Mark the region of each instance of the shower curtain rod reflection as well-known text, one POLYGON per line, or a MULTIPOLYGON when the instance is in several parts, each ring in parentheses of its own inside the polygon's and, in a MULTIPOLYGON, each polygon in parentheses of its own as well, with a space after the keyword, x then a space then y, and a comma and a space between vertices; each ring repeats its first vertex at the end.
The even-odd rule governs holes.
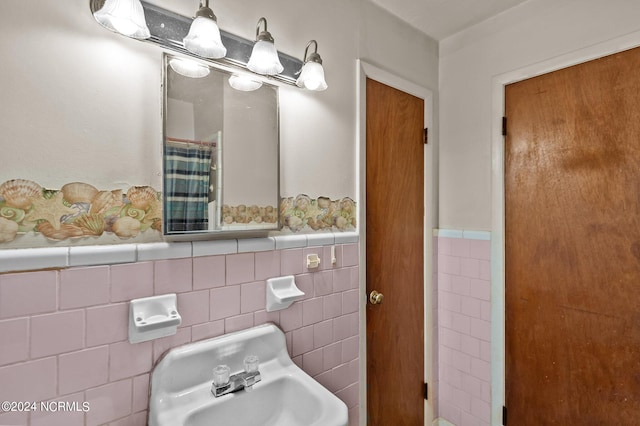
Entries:
POLYGON ((217 146, 217 142, 209 141, 201 141, 178 138, 168 137, 165 139, 169 142, 173 142, 189 144, 193 144, 207 146, 215 147, 217 146))

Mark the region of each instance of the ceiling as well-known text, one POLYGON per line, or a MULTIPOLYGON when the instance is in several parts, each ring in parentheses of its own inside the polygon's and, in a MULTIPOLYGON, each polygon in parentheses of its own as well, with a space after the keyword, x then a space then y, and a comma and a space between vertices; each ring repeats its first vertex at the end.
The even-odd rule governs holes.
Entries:
POLYGON ((464 29, 498 14, 528 0, 371 0, 376 4, 433 38, 441 40, 464 29))

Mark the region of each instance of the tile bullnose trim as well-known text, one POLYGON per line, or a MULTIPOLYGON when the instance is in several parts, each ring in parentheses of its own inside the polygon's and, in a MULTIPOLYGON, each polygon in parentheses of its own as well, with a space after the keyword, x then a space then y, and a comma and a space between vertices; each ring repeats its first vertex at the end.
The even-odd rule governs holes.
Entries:
POLYGON ((274 237, 276 245, 276 249, 280 250, 285 249, 300 248, 307 247, 308 242, 306 234, 299 234, 297 235, 277 235, 274 237))
POLYGON ((332 245, 336 244, 336 235, 333 233, 316 233, 312 234, 307 234, 307 246, 315 246, 332 245))
POLYGON ((335 233, 280 235, 263 239, 237 239, 185 242, 143 243, 137 244, 100 245, 69 247, 8 249, 0 250, 0 274, 52 268, 61 269, 71 267, 131 263, 145 261, 221 255, 252 251, 277 250, 325 245, 334 245, 359 243, 359 232, 333 232, 335 233))
POLYGON ((359 233, 357 232, 343 232, 341 233, 335 233, 335 243, 338 244, 343 244, 358 243, 359 241, 359 233))
POLYGON ((141 244, 137 245, 137 261, 159 260, 185 258, 192 257, 192 246, 191 242, 165 242, 161 243, 157 243, 141 244))
POLYGON ((254 252, 263 251, 273 251, 276 247, 276 243, 274 237, 268 237, 264 238, 257 238, 239 239, 237 240, 238 248, 238 253, 254 252))
POLYGON ((31 248, 4 250, 0 250, 0 273, 51 268, 64 268, 69 266, 69 247, 56 247, 54 248, 31 248))
POLYGON ((238 240, 234 239, 229 239, 225 240, 217 240, 195 241, 192 242, 192 257, 198 257, 232 254, 238 253, 238 240))
POLYGON ((437 228, 433 230, 433 237, 453 238, 490 241, 491 239, 491 231, 464 230, 448 229, 437 229, 437 228))
POLYGON ((72 267, 79 266, 87 266, 112 264, 131 263, 136 261, 137 257, 137 245, 133 244, 120 244, 116 245, 69 247, 69 253, 68 266, 72 267))

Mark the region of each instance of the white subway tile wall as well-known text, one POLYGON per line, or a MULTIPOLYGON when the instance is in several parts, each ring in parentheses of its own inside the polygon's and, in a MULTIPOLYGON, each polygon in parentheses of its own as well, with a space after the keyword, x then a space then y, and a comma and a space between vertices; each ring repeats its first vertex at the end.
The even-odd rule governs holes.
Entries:
POLYGON ((147 417, 149 375, 155 362, 170 348, 268 322, 278 324, 285 333, 288 348, 294 361, 347 404, 351 425, 357 425, 359 396, 358 243, 336 245, 336 264, 332 266, 329 247, 311 247, 155 260, 157 254, 166 248, 158 245, 151 248, 134 263, 0 274, 0 401, 38 401, 89 402, 88 412, 44 412, 0 413, 0 424, 24 425, 145 426, 147 417), (128 342, 128 300, 165 293, 178 293, 178 305, 183 321, 176 335, 133 345, 128 342), (265 286, 267 277, 295 274, 297 284, 306 294, 304 299, 279 312, 265 312, 265 286), (307 270, 305 253, 317 253, 321 258, 321 268, 307 270))

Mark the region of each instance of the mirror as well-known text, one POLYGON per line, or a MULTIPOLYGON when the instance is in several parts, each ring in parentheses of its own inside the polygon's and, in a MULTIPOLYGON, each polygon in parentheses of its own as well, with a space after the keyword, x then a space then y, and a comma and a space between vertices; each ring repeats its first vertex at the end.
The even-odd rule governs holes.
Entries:
POLYGON ((253 91, 236 90, 229 83, 234 74, 202 63, 164 54, 164 109, 163 113, 164 133, 163 158, 164 162, 163 221, 165 236, 264 230, 279 229, 279 146, 278 87, 265 83, 253 91), (195 71, 199 77, 187 77, 195 71), (184 66, 197 67, 185 71, 184 66))

